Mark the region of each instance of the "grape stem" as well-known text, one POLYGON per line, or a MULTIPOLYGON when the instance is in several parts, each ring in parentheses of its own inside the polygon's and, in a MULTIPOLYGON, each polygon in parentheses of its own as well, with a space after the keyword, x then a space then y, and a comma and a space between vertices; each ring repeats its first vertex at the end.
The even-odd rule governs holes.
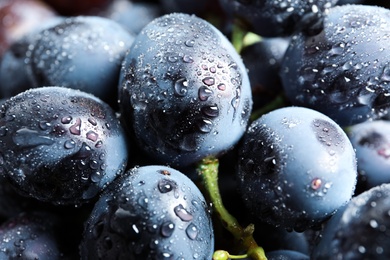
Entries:
MULTIPOLYGON (((229 213, 223 204, 218 185, 218 175, 219 159, 212 157, 206 157, 198 164, 198 171, 202 178, 205 188, 207 191, 214 210, 221 221, 223 226, 234 236, 235 240, 239 242, 248 252, 240 258, 250 257, 255 260, 266 260, 265 252, 262 247, 258 246, 252 235, 254 231, 254 225, 250 225, 245 228, 241 227, 236 218, 229 213)), ((222 257, 217 257, 222 251, 216 251, 213 258, 215 260, 229 259, 229 255, 225 250, 226 254, 222 257)), ((233 259, 239 259, 235 255, 233 259)))

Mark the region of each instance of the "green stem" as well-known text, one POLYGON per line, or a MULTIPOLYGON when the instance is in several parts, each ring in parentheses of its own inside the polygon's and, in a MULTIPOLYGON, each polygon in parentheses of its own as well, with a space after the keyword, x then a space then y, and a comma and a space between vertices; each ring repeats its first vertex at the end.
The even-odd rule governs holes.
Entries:
POLYGON ((219 189, 218 182, 218 171, 219 161, 215 158, 210 157, 202 160, 198 167, 198 171, 202 177, 205 187, 209 194, 210 199, 214 209, 222 223, 223 226, 233 235, 236 241, 240 242, 247 251, 247 256, 248 256, 255 260, 267 260, 263 248, 259 247, 254 239, 252 235, 254 231, 254 226, 250 225, 245 228, 241 227, 236 218, 230 214, 224 206, 222 200, 219 189))

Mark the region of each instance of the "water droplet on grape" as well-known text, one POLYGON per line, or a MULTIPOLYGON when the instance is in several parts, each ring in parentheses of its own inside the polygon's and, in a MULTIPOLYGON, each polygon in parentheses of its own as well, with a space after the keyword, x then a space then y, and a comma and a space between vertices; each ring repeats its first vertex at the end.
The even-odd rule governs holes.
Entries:
POLYGON ((218 117, 219 115, 219 109, 217 105, 215 104, 216 105, 202 107, 201 110, 203 114, 209 117, 218 117))
POLYGON ((207 99, 213 95, 213 91, 207 87, 205 86, 203 86, 199 88, 198 94, 199 98, 202 101, 204 101, 209 100, 207 99))
POLYGON ((168 179, 161 179, 158 183, 158 188, 161 193, 167 193, 177 188, 177 184, 173 181, 168 179))
POLYGON ((161 230, 160 228, 161 234, 162 236, 166 237, 170 237, 173 233, 175 228, 175 224, 173 222, 169 221, 166 222, 161 225, 161 230))
POLYGON ((197 227, 192 223, 190 223, 186 229, 186 233, 187 235, 191 240, 195 240, 198 234, 198 232, 199 232, 197 227))
POLYGON ((61 119, 61 123, 64 124, 68 124, 72 121, 72 117, 70 116, 66 116, 67 117, 64 117, 61 119))
POLYGON ((13 140, 16 145, 22 148, 37 147, 35 146, 46 145, 51 145, 55 143, 55 140, 48 136, 42 135, 37 131, 25 128, 20 128, 22 129, 17 130, 13 136, 13 140))
POLYGON ((192 220, 193 218, 193 216, 184 208, 182 204, 180 204, 174 208, 174 211, 177 216, 183 221, 188 222, 192 220))
POLYGON ((188 82, 186 78, 181 78, 176 81, 175 80, 174 87, 174 91, 175 95, 182 97, 186 96, 188 91, 188 82))
POLYGON ((98 134, 95 132, 91 130, 92 131, 87 132, 86 137, 87 139, 92 141, 95 142, 96 142, 98 138, 98 134))
POLYGON ((76 145, 75 141, 71 140, 67 140, 66 142, 65 140, 64 147, 67 149, 73 149, 76 145))
POLYGON ((69 128, 70 133, 74 135, 80 135, 81 131, 81 119, 79 118, 77 118, 75 123, 69 128))
POLYGON ((202 81, 205 85, 210 86, 214 85, 215 83, 215 79, 212 77, 207 77, 202 80, 202 81))

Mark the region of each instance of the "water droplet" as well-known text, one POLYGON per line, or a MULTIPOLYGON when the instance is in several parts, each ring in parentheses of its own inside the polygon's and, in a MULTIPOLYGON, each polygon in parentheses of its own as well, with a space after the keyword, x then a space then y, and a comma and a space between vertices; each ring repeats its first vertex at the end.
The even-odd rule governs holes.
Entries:
POLYGON ((5 126, 1 126, 0 129, 0 136, 2 137, 6 135, 7 134, 8 128, 5 126))
POLYGON ((95 132, 91 130, 92 131, 87 132, 86 137, 87 139, 92 141, 95 142, 96 142, 96 141, 98 138, 98 134, 95 132))
POLYGON ((175 228, 175 224, 173 222, 169 221, 166 222, 161 225, 160 231, 162 236, 166 237, 170 237, 173 233, 175 228))
POLYGON ((202 80, 202 81, 205 85, 210 86, 214 85, 215 83, 215 79, 212 77, 207 77, 202 80))
POLYGON ((64 147, 67 149, 73 149, 75 146, 76 145, 75 141, 71 140, 67 140, 66 142, 65 140, 64 147))
POLYGON ((186 233, 188 237, 192 240, 196 239, 196 238, 198 234, 198 228, 192 223, 190 223, 186 229, 186 233))
POLYGON ((77 153, 75 153, 73 157, 75 158, 73 159, 84 159, 90 157, 92 155, 92 151, 91 147, 89 147, 84 141, 80 149, 77 153))
POLYGON ((183 221, 188 222, 192 220, 193 218, 193 216, 184 208, 182 204, 180 204, 174 208, 174 211, 177 216, 183 221))
POLYGON ((103 143, 100 139, 95 145, 96 148, 101 148, 103 144, 103 143))
POLYGON ((187 63, 191 63, 195 61, 194 60, 190 55, 184 55, 183 57, 183 61, 187 63))
POLYGON ((219 109, 217 105, 215 104, 216 105, 202 107, 201 110, 203 114, 209 117, 218 117, 219 115, 219 109))
POLYGON ((185 41, 185 45, 189 47, 193 47, 195 43, 196 42, 192 39, 190 40, 185 41))
POLYGON ((103 176, 100 172, 96 171, 97 172, 94 172, 90 175, 91 181, 95 183, 100 182, 100 180, 101 180, 103 176))
POLYGON ((177 183, 169 179, 161 179, 158 183, 158 188, 161 193, 166 193, 172 191, 172 190, 177 188, 177 183))
POLYGON ((61 123, 66 124, 68 124, 72 121, 72 117, 70 116, 66 116, 61 119, 61 123))
POLYGON ((212 131, 213 124, 210 120, 206 119, 203 119, 199 120, 197 124, 200 131, 204 133, 208 133, 212 131))
POLYGON ((225 91, 226 89, 226 85, 223 83, 219 83, 221 84, 218 84, 217 88, 221 91, 225 91))
POLYGON ((17 130, 13 136, 13 140, 16 145, 20 147, 25 148, 34 147, 42 145, 51 145, 55 143, 55 140, 48 136, 41 135, 40 133, 34 130, 29 129, 25 128, 20 128, 22 129, 17 130))
POLYGON ((170 55, 172 56, 168 56, 168 61, 172 63, 174 63, 178 61, 178 57, 174 55, 170 55))
POLYGON ((81 131, 81 119, 79 118, 77 118, 75 123, 69 128, 70 133, 76 135, 80 135, 81 131))
POLYGON ((88 122, 94 126, 98 125, 97 124, 97 121, 93 118, 89 117, 91 118, 88 118, 88 122))
POLYGON ((95 170, 98 169, 99 165, 97 161, 95 160, 91 160, 90 163, 90 168, 95 170))
POLYGON ((186 78, 179 78, 174 84, 174 91, 175 95, 182 97, 186 96, 188 91, 188 82, 186 78))
POLYGON ((42 130, 46 130, 50 128, 51 126, 52 125, 48 122, 40 122, 39 124, 39 128, 42 130))
POLYGON ((213 95, 213 91, 207 87, 205 86, 203 86, 199 88, 198 94, 199 98, 202 101, 204 101, 209 100, 207 99, 213 95))
POLYGON ((140 196, 138 199, 138 203, 142 208, 147 209, 149 201, 149 199, 145 196, 140 196))

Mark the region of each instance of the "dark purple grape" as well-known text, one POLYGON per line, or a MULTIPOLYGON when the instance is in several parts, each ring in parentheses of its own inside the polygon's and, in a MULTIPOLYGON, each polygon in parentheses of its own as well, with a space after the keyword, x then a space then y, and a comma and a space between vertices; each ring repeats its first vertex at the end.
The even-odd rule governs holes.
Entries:
POLYGON ((244 136, 240 147, 238 167, 237 171, 240 190, 249 212, 261 220, 270 224, 298 231, 317 226, 327 219, 340 207, 350 200, 354 191, 357 173, 355 152, 348 138, 341 128, 330 118, 314 110, 300 107, 285 107, 266 114, 252 123, 244 136))
POLYGON ((259 1, 249 0, 219 0, 221 5, 227 14, 240 20, 247 26, 249 30, 265 37, 277 37, 290 35, 296 31, 304 31, 305 33, 312 34, 318 32, 322 27, 323 12, 324 12, 329 8, 336 4, 337 0, 263 0, 259 1))
POLYGON ((240 53, 244 63, 247 68, 252 90, 253 102, 253 108, 254 110, 262 108, 266 104, 274 99, 277 95, 281 93, 283 89, 281 79, 279 74, 280 66, 286 50, 289 44, 289 38, 277 38, 263 38, 260 42, 244 47, 240 53))
POLYGON ((107 18, 91 16, 71 17, 61 20, 53 25, 46 27, 28 38, 29 42, 26 50, 19 50, 21 63, 13 69, 21 70, 22 75, 28 74, 29 82, 22 85, 14 90, 6 84, 16 85, 11 81, 2 82, 3 87, 14 95, 20 93, 20 88, 26 89, 47 86, 59 86, 77 89, 90 93, 105 101, 113 107, 117 104, 117 83, 123 58, 135 38, 119 24, 107 18))
POLYGON ((31 260, 35 259, 44 260, 51 260, 64 259, 59 242, 59 239, 53 229, 57 221, 52 215, 38 212, 32 213, 24 213, 9 219, 0 226, 0 259, 22 259, 31 260))
POLYGON ((390 184, 384 184, 375 187, 355 197, 346 205, 338 210, 334 216, 327 222, 318 244, 313 250, 311 260, 328 259, 390 259, 390 236, 389 232, 390 228, 390 184))
POLYGON ((356 151, 358 171, 359 175, 358 184, 363 189, 368 189, 384 183, 390 183, 390 121, 378 120, 376 121, 368 121, 349 127, 347 132, 352 144, 356 151))
POLYGON ((214 27, 203 19, 185 14, 175 13, 157 18, 145 27, 137 37, 124 61, 119 87, 120 106, 123 120, 134 134, 136 140, 142 149, 162 163, 183 167, 196 162, 209 155, 218 155, 231 149, 238 141, 246 129, 252 105, 251 91, 248 77, 241 59, 229 41, 214 27))
POLYGON ((203 195, 194 183, 182 173, 171 168, 163 166, 150 165, 142 167, 133 168, 110 185, 97 202, 85 226, 84 236, 80 246, 81 259, 212 259, 214 247, 214 236, 210 213, 203 195))
POLYGON ((156 3, 146 2, 137 2, 126 0, 115 0, 101 15, 115 21, 120 24, 128 31, 133 35, 137 35, 143 28, 145 26, 154 19, 162 15, 163 14, 162 7, 156 3))
POLYGON ((21 194, 56 204, 77 204, 91 200, 111 181, 124 170, 128 159, 128 149, 124 132, 114 112, 109 106, 90 94, 76 90, 59 87, 44 87, 29 90, 9 99, 2 106, 0 112, 0 172, 5 175, 21 194))
POLYGON ((266 252, 267 260, 308 260, 310 259, 309 256, 299 252, 290 250, 275 250, 277 251, 266 252))
POLYGON ((344 5, 331 8, 325 17, 324 28, 319 34, 312 36, 306 36, 302 34, 298 34, 293 37, 287 50, 282 64, 281 73, 282 80, 286 95, 291 102, 295 105, 313 108, 329 116, 342 126, 352 125, 373 118, 377 118, 387 113, 390 102, 389 84, 390 80, 390 69, 389 65, 390 53, 387 36, 390 23, 390 10, 374 6, 362 5, 344 5))

